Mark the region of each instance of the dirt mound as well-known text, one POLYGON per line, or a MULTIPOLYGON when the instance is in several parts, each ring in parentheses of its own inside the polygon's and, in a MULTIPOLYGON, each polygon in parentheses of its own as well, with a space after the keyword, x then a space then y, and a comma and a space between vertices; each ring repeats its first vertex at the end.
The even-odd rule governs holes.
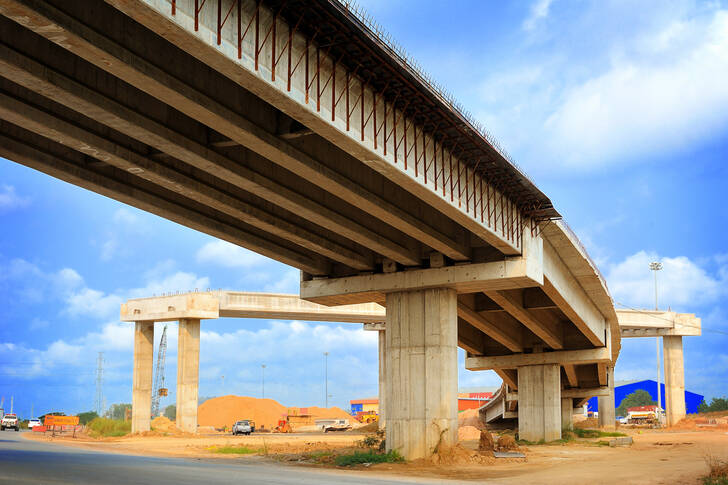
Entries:
POLYGON ((495 462, 495 458, 489 453, 481 454, 480 452, 467 449, 458 444, 454 446, 439 449, 428 461, 436 465, 476 464, 491 464, 495 462))
POLYGON ((598 429, 599 427, 599 423, 597 418, 588 418, 578 422, 574 422, 574 427, 577 428, 583 429, 592 428, 598 429))
POLYGON ((492 434, 485 430, 480 431, 479 445, 478 450, 484 452, 493 451, 495 448, 495 443, 492 434))
MULTIPOLYGON (((230 395, 210 399, 202 403, 198 409, 198 426, 212 426, 216 428, 221 428, 225 426, 229 429, 236 421, 244 419, 251 419, 255 422, 257 430, 263 427, 271 429, 277 426, 279 420, 285 419, 289 408, 272 399, 262 399, 251 397, 230 395)), ((315 406, 306 408, 306 412, 312 416, 312 420, 327 418, 346 418, 353 421, 353 417, 339 407, 321 408, 315 406)))
POLYGON ((379 428, 379 426, 378 422, 373 422, 353 429, 357 432, 368 433, 372 433, 376 432, 379 428))
POLYGON ((166 417, 162 416, 158 416, 160 417, 154 418, 151 422, 151 428, 156 431, 171 432, 177 431, 177 429, 174 421, 172 421, 166 417))
POLYGON ((501 451, 514 450, 519 448, 514 437, 510 435, 500 435, 497 441, 497 449, 501 451))
POLYGON ((475 440, 480 438, 480 430, 473 426, 460 426, 458 430, 458 440, 462 441, 469 440, 475 440))
POLYGON ((487 429, 485 425, 480 418, 479 413, 477 409, 470 409, 458 413, 458 423, 460 427, 467 426, 471 426, 481 430, 487 429))
POLYGON ((728 429, 728 411, 720 411, 718 412, 704 413, 688 415, 670 428, 676 429, 689 430, 724 430, 728 429))

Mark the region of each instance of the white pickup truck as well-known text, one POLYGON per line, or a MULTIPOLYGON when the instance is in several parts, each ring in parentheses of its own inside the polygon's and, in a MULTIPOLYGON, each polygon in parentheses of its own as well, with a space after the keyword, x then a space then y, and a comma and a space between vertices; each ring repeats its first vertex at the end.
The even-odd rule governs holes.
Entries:
POLYGON ((19 431, 19 421, 17 415, 12 413, 10 414, 5 414, 0 422, 0 429, 4 431, 7 428, 13 428, 17 431, 19 431))

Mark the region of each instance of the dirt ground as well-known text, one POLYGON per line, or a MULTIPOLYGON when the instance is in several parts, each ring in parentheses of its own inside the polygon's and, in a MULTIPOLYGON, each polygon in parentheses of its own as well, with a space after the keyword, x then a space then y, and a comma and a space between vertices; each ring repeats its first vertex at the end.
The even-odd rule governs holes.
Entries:
MULTIPOLYGON (((384 464, 353 470, 352 473, 390 474, 506 484, 516 483, 520 485, 552 483, 557 484, 699 484, 699 478, 708 472, 705 458, 708 454, 728 461, 728 432, 722 429, 694 430, 622 430, 634 438, 634 444, 629 447, 601 447, 585 442, 520 447, 526 455, 526 460, 491 459, 492 463, 472 465, 433 465, 428 463, 384 464)), ((239 437, 229 435, 205 436, 137 436, 96 440, 88 438, 51 438, 26 433, 29 439, 47 440, 55 443, 118 453, 212 459, 239 460, 251 459, 250 455, 224 455, 212 453, 210 447, 231 445, 267 450, 271 459, 285 455, 287 464, 298 454, 355 447, 363 435, 356 433, 328 434, 263 434, 239 437)), ((461 442, 465 448, 477 449, 477 440, 461 442)))

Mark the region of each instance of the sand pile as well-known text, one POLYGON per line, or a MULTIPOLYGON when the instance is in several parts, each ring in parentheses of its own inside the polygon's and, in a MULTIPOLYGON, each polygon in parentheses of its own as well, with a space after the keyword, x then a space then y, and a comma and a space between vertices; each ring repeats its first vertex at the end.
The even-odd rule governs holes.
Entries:
POLYGON ((173 432, 177 431, 174 421, 169 420, 166 416, 160 416, 155 418, 151 421, 151 428, 156 431, 173 432))
MULTIPOLYGON (((260 429, 263 425, 266 429, 271 429, 277 426, 279 420, 284 419, 287 414, 289 407, 283 405, 272 399, 262 399, 244 396, 228 395, 207 400, 200 405, 198 411, 198 426, 212 426, 216 428, 231 427, 237 420, 250 419, 255 420, 256 428, 260 429)), ((303 410, 312 415, 312 420, 327 418, 346 418, 353 422, 353 417, 339 407, 321 408, 320 407, 297 408, 299 413, 303 410)))
POLYGON ((470 409, 458 413, 458 425, 461 427, 467 426, 471 426, 481 430, 487 429, 485 425, 480 418, 479 413, 477 409, 470 409))
POLYGON ((492 453, 482 453, 464 448, 461 444, 450 447, 444 447, 428 459, 426 460, 436 465, 474 464, 491 464, 495 462, 495 458, 493 458, 492 453))
POLYGON ((480 438, 480 430, 473 426, 460 426, 458 429, 458 440, 460 441, 471 440, 475 440, 480 438))

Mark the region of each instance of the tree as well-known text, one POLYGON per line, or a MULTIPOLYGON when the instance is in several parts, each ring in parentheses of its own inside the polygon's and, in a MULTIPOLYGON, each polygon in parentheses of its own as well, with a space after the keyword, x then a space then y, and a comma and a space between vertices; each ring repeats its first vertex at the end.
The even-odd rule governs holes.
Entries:
POLYGON ((164 410, 164 416, 173 421, 176 420, 176 405, 171 404, 173 405, 168 405, 164 410))
POLYGON ((620 416, 626 416, 628 408, 656 404, 652 399, 649 393, 641 389, 638 389, 624 398, 616 410, 616 414, 620 416))
POLYGON ((132 405, 128 403, 122 403, 118 404, 112 404, 108 411, 106 413, 106 417, 115 420, 125 420, 126 416, 126 409, 131 410, 132 405))
POLYGON ((724 411, 728 410, 728 399, 724 397, 720 398, 713 397, 711 401, 710 405, 707 405, 703 399, 698 409, 698 412, 703 413, 709 412, 724 411))
POLYGON ((78 414, 79 420, 79 424, 84 425, 85 425, 89 422, 99 416, 98 415, 95 411, 89 411, 87 412, 83 412, 78 414))

